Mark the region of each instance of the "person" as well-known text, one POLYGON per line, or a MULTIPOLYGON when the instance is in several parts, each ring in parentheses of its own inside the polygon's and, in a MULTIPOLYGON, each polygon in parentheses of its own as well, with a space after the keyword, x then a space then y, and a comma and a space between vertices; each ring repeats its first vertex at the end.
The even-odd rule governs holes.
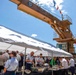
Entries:
POLYGON ((41 52, 40 55, 40 56, 37 61, 37 66, 43 66, 44 62, 44 60, 41 52))
POLYGON ((9 50, 6 50, 6 52, 2 54, 2 57, 6 62, 9 58, 9 50))
POLYGON ((34 62, 34 52, 32 51, 31 53, 26 56, 26 61, 25 59, 26 64, 25 65, 25 69, 30 70, 31 70, 31 68, 34 62))
POLYGON ((39 57, 38 55, 36 56, 35 57, 35 66, 37 66, 39 57))
POLYGON ((56 59, 56 65, 59 65, 60 67, 60 61, 58 56, 56 59))
POLYGON ((68 69, 69 65, 68 67, 68 61, 63 57, 61 61, 61 62, 63 69, 63 73, 64 75, 68 75, 68 69))
POLYGON ((75 71, 75 62, 73 58, 71 57, 69 61, 70 69, 71 74, 74 75, 75 71))
POLYGON ((4 69, 4 65, 5 63, 9 58, 9 50, 7 50, 1 54, 0 57, 0 72, 4 69))
POLYGON ((2 56, 2 53, 0 56, 0 73, 4 68, 4 60, 2 56))
POLYGON ((56 65, 55 59, 57 59, 55 57, 51 59, 50 62, 50 67, 54 67, 52 66, 56 65))
POLYGON ((16 53, 16 57, 19 63, 20 59, 21 61, 21 56, 20 56, 18 51, 16 51, 17 55, 16 53))
POLYGON ((16 52, 12 51, 12 53, 10 53, 10 57, 12 57, 6 61, 3 72, 4 74, 5 75, 15 75, 15 70, 17 69, 18 65, 18 60, 16 58, 16 52))
POLYGON ((45 62, 45 63, 49 63, 49 60, 47 56, 44 58, 45 62))
POLYGON ((20 71, 23 65, 23 60, 24 56, 23 53, 20 53, 21 59, 19 62, 19 69, 20 71))

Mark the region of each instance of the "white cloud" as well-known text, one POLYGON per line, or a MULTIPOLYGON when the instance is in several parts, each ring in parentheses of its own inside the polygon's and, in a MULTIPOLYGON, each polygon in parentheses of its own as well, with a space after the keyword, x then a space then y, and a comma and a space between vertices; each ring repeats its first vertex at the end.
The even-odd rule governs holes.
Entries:
POLYGON ((62 10, 62 13, 66 14, 69 13, 64 10, 62 10))
POLYGON ((31 0, 35 3, 43 5, 42 6, 46 5, 49 6, 53 4, 53 0, 31 0))
POLYGON ((57 5, 59 5, 63 3, 65 1, 61 0, 55 0, 57 5))
MULTIPOLYGON (((33 1, 35 3, 39 4, 37 5, 45 6, 46 5, 48 9, 47 10, 49 9, 53 12, 56 10, 53 6, 54 6, 53 0, 30 0, 33 1)), ((56 8, 57 8, 58 5, 59 9, 59 10, 63 11, 63 14, 68 13, 66 11, 62 10, 63 8, 63 4, 64 0, 55 0, 56 4, 56 8)))
POLYGON ((32 34, 31 37, 37 37, 37 34, 32 34))
POLYGON ((59 6, 60 11, 63 7, 63 5, 59 5, 59 6))
POLYGON ((51 8, 51 12, 55 13, 55 9, 53 8, 51 8))

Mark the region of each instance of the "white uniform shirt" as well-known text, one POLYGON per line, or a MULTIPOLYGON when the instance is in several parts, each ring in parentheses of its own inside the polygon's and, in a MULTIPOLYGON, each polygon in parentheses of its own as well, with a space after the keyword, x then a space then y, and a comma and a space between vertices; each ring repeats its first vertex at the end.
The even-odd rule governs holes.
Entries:
POLYGON ((37 64, 39 57, 35 57, 35 63, 37 66, 38 62, 37 64))
POLYGON ((67 60, 64 58, 63 58, 61 62, 64 69, 68 69, 69 68, 67 60))
POLYGON ((75 63, 74 59, 72 57, 69 61, 70 67, 74 67, 75 63))
POLYGON ((3 59, 6 61, 9 59, 9 55, 6 51, 6 53, 2 54, 3 59))
MULTIPOLYGON (((30 55, 27 55, 26 58, 26 60, 30 60, 33 61, 34 59, 34 57, 30 55)), ((28 62, 26 63, 32 64, 32 62, 28 62)))
POLYGON ((43 65, 44 59, 39 57, 38 59, 38 63, 41 65, 43 65))
POLYGON ((7 70, 8 71, 15 71, 17 69, 18 65, 18 60, 16 58, 12 59, 13 58, 10 59, 5 62, 5 66, 4 66, 7 70))
POLYGON ((21 60, 21 56, 18 54, 17 53, 17 57, 16 57, 19 62, 21 60))

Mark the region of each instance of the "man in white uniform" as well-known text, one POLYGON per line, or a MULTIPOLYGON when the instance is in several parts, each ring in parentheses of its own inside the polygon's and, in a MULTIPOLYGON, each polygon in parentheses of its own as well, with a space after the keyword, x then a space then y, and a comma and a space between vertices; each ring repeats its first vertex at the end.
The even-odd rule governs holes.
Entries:
POLYGON ((21 56, 20 56, 18 51, 15 52, 17 53, 16 57, 19 63, 20 59, 21 61, 21 56))
POLYGON ((64 75, 68 75, 68 66, 69 68, 67 60, 64 58, 62 58, 61 65, 62 63, 63 71, 64 75))
POLYGON ((40 54, 40 57, 39 57, 37 62, 38 66, 43 66, 44 62, 44 60, 42 56, 42 54, 40 54))
POLYGON ((29 70, 31 70, 31 68, 34 62, 34 56, 33 58, 34 52, 31 52, 28 56, 27 54, 26 61, 25 68, 29 70))
POLYGON ((35 59, 35 66, 37 66, 38 62, 39 56, 36 56, 35 59))
POLYGON ((70 70, 72 74, 73 75, 74 75, 75 71, 75 62, 73 58, 72 58, 69 60, 70 70))
POLYGON ((7 61, 9 58, 9 50, 5 50, 7 51, 3 54, 2 55, 3 60, 4 58, 4 61, 7 61))
POLYGON ((4 72, 3 70, 4 74, 5 75, 15 75, 15 70, 17 69, 18 65, 18 60, 16 58, 16 52, 12 51, 12 53, 10 55, 11 58, 10 59, 6 61, 4 68, 4 72))

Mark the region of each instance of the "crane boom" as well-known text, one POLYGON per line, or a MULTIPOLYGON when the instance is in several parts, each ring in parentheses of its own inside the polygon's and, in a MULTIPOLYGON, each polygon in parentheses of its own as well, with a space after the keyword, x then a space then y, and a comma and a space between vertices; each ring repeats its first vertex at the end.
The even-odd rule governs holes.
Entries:
MULTIPOLYGON (((45 10, 43 9, 39 6, 35 4, 29 0, 9 0, 15 3, 16 4, 17 4, 18 9, 31 15, 47 23, 58 33, 59 37, 60 38, 55 38, 53 39, 59 42, 68 42, 72 44, 72 45, 74 44, 70 42, 74 42, 73 34, 72 33, 70 29, 71 28, 69 28, 72 23, 72 22, 67 19, 65 20, 60 20, 56 17, 51 14, 45 10)), ((72 46, 72 48, 73 48, 73 47, 72 46)), ((72 51, 72 50, 71 49, 71 51, 72 51)))

